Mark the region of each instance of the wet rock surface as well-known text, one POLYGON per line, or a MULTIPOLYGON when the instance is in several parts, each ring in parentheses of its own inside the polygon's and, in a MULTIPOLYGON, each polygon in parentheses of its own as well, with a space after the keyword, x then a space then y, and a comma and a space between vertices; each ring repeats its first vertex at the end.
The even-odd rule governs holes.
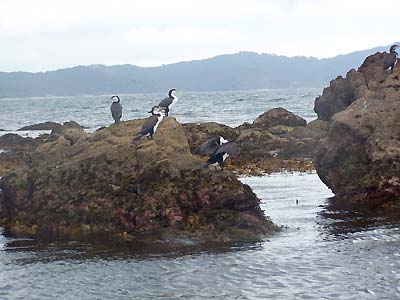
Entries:
POLYGON ((326 88, 322 96, 316 99, 315 110, 320 118, 318 122, 327 121, 329 133, 316 160, 316 169, 323 182, 329 186, 338 198, 351 202, 370 203, 368 204, 393 207, 400 207, 400 64, 396 65, 393 72, 386 72, 382 70, 383 53, 376 53, 366 59, 358 71, 352 70, 347 74, 346 78, 339 77, 330 83, 330 87, 326 88))
MULTIPOLYGON (((106 233, 127 238, 140 234, 153 233, 173 235, 194 236, 204 240, 234 241, 239 240, 257 240, 264 234, 278 229, 264 215, 259 206, 260 201, 248 186, 239 182, 233 173, 226 171, 216 172, 202 169, 203 161, 191 153, 189 144, 183 128, 174 118, 168 117, 161 124, 153 140, 142 139, 139 143, 132 143, 132 138, 139 130, 143 120, 125 122, 99 130, 92 134, 86 134, 77 122, 69 122, 54 130, 47 137, 29 140, 32 145, 24 151, 13 151, 0 154, 0 170, 2 178, 0 184, 0 222, 14 234, 54 236, 78 236, 88 234, 106 233)), ((19 139, 13 135, 10 139, 19 139)))

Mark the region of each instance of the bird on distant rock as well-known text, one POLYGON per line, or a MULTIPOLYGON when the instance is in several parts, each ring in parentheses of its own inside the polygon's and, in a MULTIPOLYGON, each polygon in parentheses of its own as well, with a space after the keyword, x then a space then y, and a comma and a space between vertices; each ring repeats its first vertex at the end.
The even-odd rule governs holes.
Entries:
POLYGON ((175 94, 176 90, 175 89, 171 89, 168 94, 168 97, 164 99, 160 102, 158 106, 164 108, 165 108, 165 116, 168 116, 170 108, 178 101, 178 97, 175 94))
POLYGON ((217 136, 207 140, 200 145, 199 150, 199 154, 204 155, 209 155, 210 157, 204 166, 204 169, 210 165, 216 167, 218 164, 222 169, 224 166, 224 162, 229 156, 234 157, 238 156, 237 144, 235 142, 231 142, 227 140, 221 136, 217 136))
POLYGON ((118 101, 113 101, 110 108, 111 109, 111 113, 113 118, 115 122, 115 123, 119 123, 121 118, 122 118, 122 105, 120 104, 120 100, 119 96, 115 95, 110 98, 112 99, 116 98, 117 100, 118 101))
POLYGON ((383 70, 386 71, 390 66, 391 71, 393 71, 397 59, 398 53, 394 50, 399 47, 400 47, 399 45, 392 45, 390 48, 389 53, 385 55, 384 59, 383 60, 383 70))
POLYGON ((161 122, 163 120, 165 109, 158 106, 154 106, 150 112, 152 113, 152 116, 151 116, 145 120, 144 124, 142 125, 140 133, 132 140, 134 141, 139 141, 143 136, 147 136, 149 138, 153 138, 153 136, 161 122))

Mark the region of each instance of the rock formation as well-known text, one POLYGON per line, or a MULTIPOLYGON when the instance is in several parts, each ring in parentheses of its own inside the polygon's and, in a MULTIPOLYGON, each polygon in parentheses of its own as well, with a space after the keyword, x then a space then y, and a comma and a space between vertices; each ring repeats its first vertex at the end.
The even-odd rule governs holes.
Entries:
POLYGON ((241 183, 232 173, 225 171, 216 172, 202 169, 203 161, 192 154, 183 128, 174 118, 169 117, 164 119, 152 141, 144 138, 140 142, 132 143, 132 139, 137 133, 144 120, 135 120, 118 124, 99 130, 92 134, 86 134, 76 122, 68 122, 37 142, 28 151, 0 153, 0 189, 0 222, 14 233, 72 236, 88 233, 105 233, 113 235, 134 236, 140 233, 171 232, 178 234, 194 234, 206 240, 256 240, 262 234, 276 230, 275 226, 265 217, 259 206, 260 201, 247 185, 241 183))
POLYGON ((185 124, 184 128, 192 151, 195 155, 199 146, 204 140, 217 135, 221 135, 228 139, 237 142, 240 155, 238 159, 232 159, 228 160, 234 170, 250 174, 255 174, 259 172, 265 172, 278 171, 284 169, 294 169, 299 170, 312 169, 311 161, 318 151, 318 146, 326 134, 326 129, 325 122, 315 121, 306 124, 305 120, 283 108, 274 108, 262 114, 251 124, 245 123, 235 128, 213 122, 197 124, 185 124))
POLYGON ((399 205, 400 195, 400 63, 395 68, 392 74, 382 70, 383 53, 376 53, 366 59, 359 69, 348 72, 346 78, 339 77, 331 82, 329 87, 324 89, 323 95, 317 98, 315 102, 315 109, 321 126, 328 126, 328 135, 318 156, 316 162, 317 171, 322 181, 328 185, 336 195, 338 199, 345 199, 351 202, 370 203, 374 205, 399 205))
POLYGON ((49 121, 49 122, 40 123, 23 127, 17 130, 17 131, 21 131, 38 130, 52 130, 61 128, 62 125, 58 123, 49 121))

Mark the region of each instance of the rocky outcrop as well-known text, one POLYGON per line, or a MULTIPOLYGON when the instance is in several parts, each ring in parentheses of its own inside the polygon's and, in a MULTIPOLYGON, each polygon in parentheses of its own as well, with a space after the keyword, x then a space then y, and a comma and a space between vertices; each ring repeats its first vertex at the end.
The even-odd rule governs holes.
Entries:
POLYGON ((326 88, 322 96, 316 99, 315 110, 318 114, 320 121, 328 121, 328 134, 316 162, 317 171, 321 179, 329 186, 339 199, 345 199, 351 202, 369 203, 378 205, 391 203, 400 206, 400 83, 400 64, 396 66, 392 74, 382 71, 382 61, 385 54, 377 53, 366 59, 358 71, 352 70, 347 74, 346 78, 339 77, 330 83, 330 87, 326 88))
POLYGON ((49 122, 40 123, 23 127, 17 130, 17 131, 21 131, 38 130, 51 130, 58 129, 62 127, 62 125, 58 123, 49 121, 49 122))
POLYGON ((161 124, 153 140, 144 139, 133 144, 132 139, 138 132, 143 120, 124 122, 99 130, 92 134, 86 134, 78 124, 70 122, 55 130, 31 151, 22 153, 14 152, 0 154, 0 172, 2 162, 10 162, 0 183, 0 215, 1 223, 9 228, 13 233, 73 236, 89 233, 104 233, 128 237, 144 233, 163 232, 201 236, 205 240, 256 240, 263 234, 276 230, 275 226, 265 217, 259 206, 260 201, 247 185, 242 184, 232 173, 225 171, 216 172, 202 168, 203 161, 192 154, 183 128, 174 118, 168 117, 161 124))
POLYGON ((277 125, 282 125, 290 127, 301 126, 306 126, 306 121, 302 118, 296 115, 281 107, 271 109, 259 116, 253 123, 256 127, 261 128, 267 129, 277 125))
POLYGON ((194 154, 198 154, 199 145, 207 139, 217 135, 221 135, 230 140, 236 141, 238 145, 238 149, 240 154, 238 158, 228 160, 228 168, 247 174, 253 175, 257 173, 279 171, 283 169, 306 170, 314 169, 311 162, 318 151, 318 146, 326 134, 326 122, 322 121, 314 121, 307 125, 305 120, 283 108, 275 108, 268 111, 261 115, 251 124, 245 123, 235 128, 216 123, 186 124, 184 126, 191 150, 194 154))

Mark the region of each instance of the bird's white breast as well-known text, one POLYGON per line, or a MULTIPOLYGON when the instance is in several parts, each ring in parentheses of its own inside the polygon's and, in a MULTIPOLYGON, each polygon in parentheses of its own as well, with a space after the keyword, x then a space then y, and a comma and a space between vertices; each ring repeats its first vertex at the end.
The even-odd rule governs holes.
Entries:
POLYGON ((153 133, 155 133, 157 129, 163 118, 163 115, 159 115, 161 116, 158 116, 158 120, 156 124, 153 129, 153 133))

